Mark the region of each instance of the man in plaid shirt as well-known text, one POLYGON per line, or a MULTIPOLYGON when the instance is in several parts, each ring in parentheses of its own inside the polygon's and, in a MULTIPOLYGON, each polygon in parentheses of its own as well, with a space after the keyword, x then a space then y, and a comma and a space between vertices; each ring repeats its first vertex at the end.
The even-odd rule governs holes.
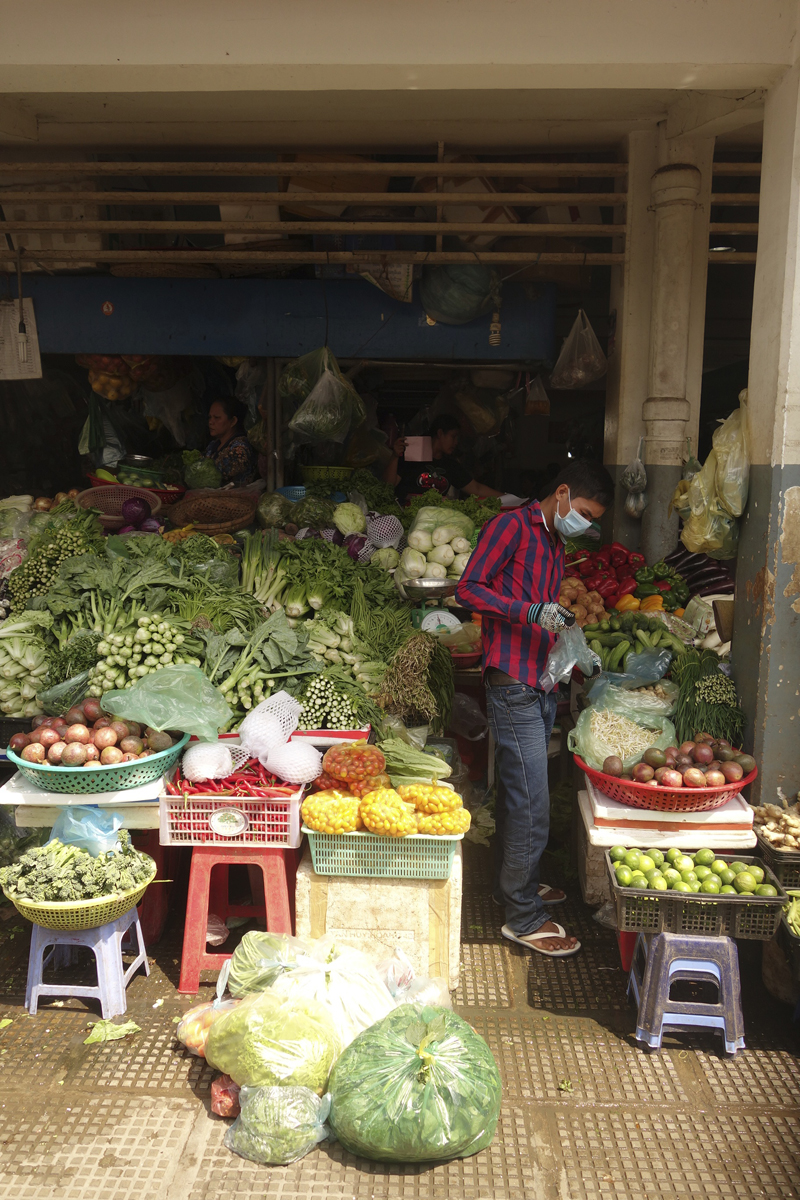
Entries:
POLYGON ((564 902, 564 893, 539 881, 539 863, 549 837, 549 802, 547 750, 556 710, 556 692, 546 693, 538 686, 548 657, 560 631, 575 621, 570 611, 557 604, 564 566, 564 540, 582 535, 613 501, 613 480, 600 464, 575 461, 560 471, 546 499, 500 515, 485 526, 455 593, 459 604, 482 615, 484 681, 487 689, 487 714, 495 742, 499 783, 497 809, 498 869, 493 898, 505 907, 504 937, 551 957, 567 957, 580 950, 580 943, 551 918, 545 906, 564 902))

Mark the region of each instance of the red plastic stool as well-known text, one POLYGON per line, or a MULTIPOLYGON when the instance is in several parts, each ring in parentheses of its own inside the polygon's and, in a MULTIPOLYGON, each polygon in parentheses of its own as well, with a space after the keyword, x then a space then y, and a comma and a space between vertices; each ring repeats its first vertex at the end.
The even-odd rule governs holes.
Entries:
POLYGON ((234 847, 227 849, 212 847, 193 847, 179 985, 179 993, 194 993, 198 992, 201 969, 218 969, 231 957, 230 953, 206 953, 206 932, 209 912, 213 912, 224 921, 229 916, 258 917, 266 920, 268 931, 291 934, 292 930, 287 875, 286 851, 280 848, 234 847), (231 905, 228 898, 228 869, 231 864, 258 868, 263 872, 265 905, 231 905), (212 879, 212 869, 216 866, 222 867, 212 879))
POLYGON ((618 931, 617 936, 622 968, 627 973, 630 971, 633 960, 636 944, 639 934, 634 931, 618 931))

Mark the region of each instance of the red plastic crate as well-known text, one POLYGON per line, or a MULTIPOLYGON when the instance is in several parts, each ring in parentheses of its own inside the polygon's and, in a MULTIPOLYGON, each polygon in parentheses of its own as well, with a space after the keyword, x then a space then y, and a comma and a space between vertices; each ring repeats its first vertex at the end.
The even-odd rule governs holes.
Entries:
POLYGON ((237 846, 297 848, 302 840, 300 810, 305 788, 301 787, 291 797, 265 798, 222 797, 215 795, 159 796, 160 844, 168 846, 237 846), (232 825, 244 823, 242 831, 235 834, 214 831, 211 818, 224 811, 230 813, 232 825))

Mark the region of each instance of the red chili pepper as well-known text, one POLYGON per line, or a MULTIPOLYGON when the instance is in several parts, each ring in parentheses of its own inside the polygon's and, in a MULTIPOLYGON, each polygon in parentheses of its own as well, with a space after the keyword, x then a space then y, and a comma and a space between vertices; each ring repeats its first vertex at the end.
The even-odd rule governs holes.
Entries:
POLYGON ((173 796, 180 796, 180 791, 174 784, 167 780, 165 787, 168 795, 173 796))

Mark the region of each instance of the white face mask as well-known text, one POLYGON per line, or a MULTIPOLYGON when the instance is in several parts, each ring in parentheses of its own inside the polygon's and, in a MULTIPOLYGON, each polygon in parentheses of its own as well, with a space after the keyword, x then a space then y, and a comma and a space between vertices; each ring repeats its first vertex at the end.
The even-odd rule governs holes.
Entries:
POLYGON ((580 536, 590 527, 591 521, 584 517, 571 506, 571 497, 568 488, 569 511, 565 517, 561 517, 558 511, 558 502, 555 510, 554 521, 555 527, 563 541, 580 536))

